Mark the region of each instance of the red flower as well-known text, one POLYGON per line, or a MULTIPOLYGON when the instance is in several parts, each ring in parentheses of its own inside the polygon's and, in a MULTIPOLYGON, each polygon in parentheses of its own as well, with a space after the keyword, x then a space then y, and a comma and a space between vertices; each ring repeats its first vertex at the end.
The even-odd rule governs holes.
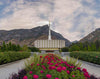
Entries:
POLYGON ((56 78, 54 79, 58 79, 60 78, 56 78))
POLYGON ((28 77, 26 76, 24 76, 23 79, 28 79, 28 77))
POLYGON ((70 68, 74 68, 74 66, 70 66, 70 68))
POLYGON ((47 78, 50 78, 53 77, 49 74, 46 75, 47 78))
POLYGON ((32 74, 34 72, 30 71, 29 74, 32 74))
POLYGON ((86 73, 85 71, 84 76, 90 78, 90 76, 87 71, 86 73))
POLYGON ((87 71, 84 67, 82 70, 83 72, 87 72, 87 71))
POLYGON ((56 68, 58 65, 59 64, 55 64, 56 68))
POLYGON ((65 71, 68 73, 66 74, 70 74, 70 71, 69 70, 65 71))
POLYGON ((69 63, 68 65, 67 63, 66 66, 70 67, 69 63))
POLYGON ((60 68, 62 67, 58 67, 57 70, 59 72, 61 72, 62 69, 60 68))
POLYGON ((48 56, 45 56, 45 58, 48 58, 48 56))
POLYGON ((81 70, 81 68, 79 67, 76 68, 79 70, 81 70))
POLYGON ((42 58, 42 56, 39 57, 42 58))
POLYGON ((62 70, 66 70, 66 67, 62 67, 62 70))
POLYGON ((52 70, 52 66, 49 66, 49 70, 52 70))
POLYGON ((48 64, 51 65, 53 65, 53 63, 48 64))
POLYGON ((33 78, 36 79, 40 76, 37 75, 33 75, 33 78))
POLYGON ((56 69, 56 67, 54 66, 52 66, 52 69, 56 69))
POLYGON ((31 65, 32 67, 34 63, 32 63, 31 65))

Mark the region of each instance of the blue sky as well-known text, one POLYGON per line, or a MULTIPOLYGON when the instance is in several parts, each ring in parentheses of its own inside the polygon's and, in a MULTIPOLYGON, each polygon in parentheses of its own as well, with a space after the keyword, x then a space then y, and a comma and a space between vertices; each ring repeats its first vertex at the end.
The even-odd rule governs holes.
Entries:
POLYGON ((15 29, 26 28, 28 29, 33 28, 37 26, 42 25, 48 22, 45 22, 49 20, 53 23, 52 24, 51 26, 53 30, 58 32, 62 34, 65 38, 69 39, 70 41, 79 40, 88 34, 93 31, 97 28, 100 28, 100 0, 0 0, 0 30, 8 30, 15 29))

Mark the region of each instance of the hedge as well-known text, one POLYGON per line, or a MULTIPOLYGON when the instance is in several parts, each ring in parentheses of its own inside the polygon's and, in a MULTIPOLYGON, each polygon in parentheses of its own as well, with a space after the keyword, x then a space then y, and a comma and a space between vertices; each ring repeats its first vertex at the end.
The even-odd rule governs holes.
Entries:
POLYGON ((100 52, 94 52, 90 51, 88 52, 78 51, 74 51, 70 53, 70 56, 76 58, 89 62, 93 63, 98 64, 100 65, 100 52))
POLYGON ((20 52, 10 51, 8 52, 0 52, 0 65, 3 64, 15 61, 22 59, 27 58, 32 54, 26 51, 20 52))

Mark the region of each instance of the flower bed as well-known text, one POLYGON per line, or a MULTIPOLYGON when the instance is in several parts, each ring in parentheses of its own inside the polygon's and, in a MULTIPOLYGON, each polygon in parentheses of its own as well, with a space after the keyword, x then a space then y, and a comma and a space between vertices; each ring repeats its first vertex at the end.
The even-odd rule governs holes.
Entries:
POLYGON ((90 76, 86 69, 85 68, 81 69, 80 67, 77 67, 77 65, 69 64, 60 57, 56 55, 52 54, 46 54, 48 55, 38 56, 34 56, 34 59, 30 62, 34 61, 33 63, 29 64, 30 63, 29 60, 27 66, 26 64, 26 69, 25 69, 27 72, 25 76, 25 74, 21 77, 19 77, 19 76, 18 74, 16 78, 14 78, 15 76, 14 76, 10 79, 98 79, 93 76, 90 76))
POLYGON ((0 65, 3 64, 15 61, 22 59, 27 58, 30 56, 30 53, 26 51, 25 53, 25 51, 21 52, 10 51, 8 52, 1 52, 0 55, 0 65))
POLYGON ((90 52, 92 51, 88 52, 76 51, 74 51, 70 53, 70 56, 76 58, 86 61, 93 63, 98 64, 100 65, 100 52, 90 52))

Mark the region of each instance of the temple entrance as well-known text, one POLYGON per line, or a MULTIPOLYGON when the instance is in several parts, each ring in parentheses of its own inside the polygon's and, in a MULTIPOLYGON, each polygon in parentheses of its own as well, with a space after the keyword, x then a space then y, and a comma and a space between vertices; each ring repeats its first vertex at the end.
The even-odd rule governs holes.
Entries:
POLYGON ((53 50, 46 50, 46 53, 50 53, 51 51, 51 53, 55 51, 53 50))

